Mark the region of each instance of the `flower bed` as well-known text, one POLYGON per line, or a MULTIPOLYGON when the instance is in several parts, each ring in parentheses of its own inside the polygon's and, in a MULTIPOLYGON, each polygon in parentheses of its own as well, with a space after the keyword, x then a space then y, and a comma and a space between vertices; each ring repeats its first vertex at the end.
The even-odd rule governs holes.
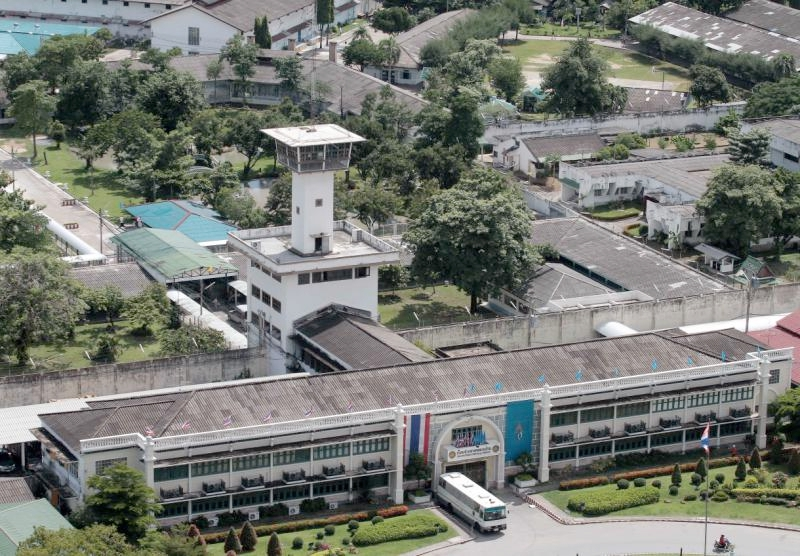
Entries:
POLYGON ((597 516, 624 509, 658 502, 660 498, 659 489, 652 487, 644 487, 640 488, 602 492, 579 493, 569 499, 567 508, 572 511, 579 512, 586 516, 597 516))
POLYGON ((447 525, 435 516, 422 514, 401 516, 381 522, 360 527, 352 536, 352 543, 357 546, 366 546, 401 540, 434 536, 439 533, 447 530, 447 525))

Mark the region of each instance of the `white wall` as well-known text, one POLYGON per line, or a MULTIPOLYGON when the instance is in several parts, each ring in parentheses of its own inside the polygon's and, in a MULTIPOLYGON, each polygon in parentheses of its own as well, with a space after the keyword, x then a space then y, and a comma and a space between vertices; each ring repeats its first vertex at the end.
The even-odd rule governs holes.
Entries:
MULTIPOLYGON (((315 236, 321 235, 326 236, 328 242, 333 242, 333 212, 334 172, 324 172, 304 173, 292 172, 292 246, 303 254, 310 254, 314 252, 315 236), (317 200, 321 201, 321 206, 316 206, 317 200)), ((331 244, 326 251, 331 251, 331 244)))
POLYGON ((648 239, 653 239, 658 232, 666 234, 675 233, 681 243, 695 245, 703 241, 702 235, 698 234, 704 220, 696 213, 690 217, 683 212, 674 210, 672 205, 664 205, 648 200, 646 208, 646 219, 648 227, 648 239))
MULTIPOLYGON (((146 2, 142 0, 128 0, 128 6, 124 6, 123 0, 107 0, 107 4, 103 4, 103 0, 86 0, 85 4, 80 0, 2 0, 2 9, 7 12, 20 12, 32 15, 47 14, 107 19, 118 18, 134 21, 141 21, 167 11, 166 4, 146 2), (146 3, 150 7, 145 7, 146 3)), ((171 9, 177 8, 183 0, 176 0, 171 9)))
POLYGON ((394 80, 390 80, 389 70, 388 67, 366 66, 364 73, 378 79, 400 85, 414 86, 418 86, 423 83, 422 74, 422 70, 415 68, 396 68, 392 70, 394 76, 394 80))
POLYGON ((238 32, 233 27, 194 8, 188 8, 151 21, 152 47, 161 50, 168 50, 175 47, 181 47, 183 54, 209 54, 218 53, 229 39, 238 32), (188 45, 190 27, 195 27, 199 29, 199 45, 188 45))

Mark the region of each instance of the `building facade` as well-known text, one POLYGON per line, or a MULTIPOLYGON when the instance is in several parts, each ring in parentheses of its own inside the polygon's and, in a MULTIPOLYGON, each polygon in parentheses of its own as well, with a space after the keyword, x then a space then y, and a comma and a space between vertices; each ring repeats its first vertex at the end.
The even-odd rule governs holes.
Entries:
POLYGON ((86 496, 86 480, 119 461, 142 471, 166 508, 161 520, 167 523, 239 510, 254 519, 278 503, 286 505, 290 514, 300 513, 302 500, 323 497, 330 508, 357 499, 402 501, 404 490, 403 468, 412 453, 421 453, 431 466, 433 481, 443 472, 460 471, 487 488, 500 488, 519 469, 513 461, 524 452, 533 454, 539 480, 550 481, 550 470, 566 466, 583 467, 594 461, 622 454, 658 450, 684 453, 698 450, 701 431, 710 424, 712 450, 726 452, 730 444, 766 446, 767 405, 790 386, 792 348, 752 352, 753 341, 733 330, 695 335, 666 332, 461 358, 436 360, 371 370, 259 379, 87 401, 88 410, 41 416, 43 427, 36 432, 43 445, 44 465, 59 477, 68 500, 76 504, 86 496), (722 346, 727 350, 715 357, 707 355, 722 346))

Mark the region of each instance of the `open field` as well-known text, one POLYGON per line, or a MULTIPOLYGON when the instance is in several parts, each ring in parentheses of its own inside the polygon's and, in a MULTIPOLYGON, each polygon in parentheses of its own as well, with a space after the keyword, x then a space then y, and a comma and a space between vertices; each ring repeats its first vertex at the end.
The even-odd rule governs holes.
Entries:
MULTIPOLYGON (((654 88, 660 88, 663 80, 664 89, 683 91, 689 90, 690 81, 687 70, 678 66, 652 58, 636 52, 594 45, 596 50, 609 66, 608 78, 614 80, 620 80, 620 84, 630 86, 647 84, 654 88)), ((556 41, 543 39, 522 41, 504 47, 504 51, 516 56, 523 63, 523 71, 530 84, 538 84, 541 72, 555 62, 557 57, 569 46, 569 41, 556 41)))
MULTIPOLYGON (((612 39, 619 38, 621 34, 620 30, 608 28, 604 29, 602 26, 597 26, 594 22, 582 23, 579 30, 575 24, 561 26, 560 24, 548 22, 544 22, 539 25, 521 25, 520 30, 521 34, 529 35, 571 37, 576 37, 581 36, 595 38, 605 38, 612 39)), ((512 36, 509 31, 508 36, 512 36)))
MULTIPOLYGON (((697 494, 701 488, 705 488, 705 481, 700 488, 693 487, 690 480, 692 472, 684 472, 678 494, 674 496, 668 493, 672 476, 668 475, 647 479, 647 484, 651 485, 653 480, 657 479, 661 481, 661 497, 659 502, 610 513, 607 517, 641 516, 654 517, 704 517, 706 505, 704 501, 697 500, 687 502, 683 500, 687 494, 697 494)), ((732 500, 718 502, 708 501, 708 516, 714 518, 721 518, 800 525, 800 510, 796 507, 786 507, 739 502, 732 500)), ((566 510, 568 499, 578 492, 597 491, 601 492, 618 490, 615 483, 586 489, 567 491, 550 491, 541 495, 564 512, 571 513, 566 510)), ((712 481, 717 473, 724 473, 726 483, 734 480, 735 465, 708 470, 712 481)), ((765 463, 763 468, 768 471, 786 471, 785 466, 775 466, 765 463)), ((799 480, 795 477, 790 477, 787 486, 793 488, 797 486, 799 480)), ((637 488, 631 480, 630 488, 637 488)))
MULTIPOLYGON (((457 535, 453 527, 448 527, 448 530, 433 537, 429 537, 397 541, 370 546, 356 548, 354 554, 361 556, 394 556, 403 554, 445 541, 457 535)), ((324 530, 321 528, 289 533, 279 534, 284 556, 302 556, 310 553, 307 548, 310 542, 317 542, 316 534, 324 530), (302 549, 292 549, 292 540, 296 537, 303 538, 304 544, 302 549)), ((343 547, 342 538, 350 538, 346 525, 336 526, 334 535, 325 537, 319 541, 328 544, 332 548, 343 547)), ((207 556, 224 556, 224 543, 208 544, 207 556)), ((259 537, 259 541, 255 551, 250 554, 265 554, 269 537, 259 537)), ((371 522, 362 522, 359 527, 372 527, 371 522)), ((419 512, 431 513, 426 510, 409 511, 409 515, 419 512)), ((349 547, 345 547, 346 552, 349 547)))
POLYGON ((379 311, 381 323, 392 328, 399 329, 466 321, 472 319, 467 310, 470 303, 470 297, 453 285, 422 288, 413 288, 379 292, 379 311), (414 316, 415 312, 419 320, 414 316))

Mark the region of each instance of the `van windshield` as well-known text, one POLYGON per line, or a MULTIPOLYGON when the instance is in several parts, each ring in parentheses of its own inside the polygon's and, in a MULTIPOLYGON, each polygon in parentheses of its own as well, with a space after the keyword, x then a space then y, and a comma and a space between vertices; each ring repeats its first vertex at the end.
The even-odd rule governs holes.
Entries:
POLYGON ((483 519, 486 521, 490 521, 502 519, 506 518, 506 509, 503 505, 503 507, 498 507, 488 508, 483 510, 483 519))

